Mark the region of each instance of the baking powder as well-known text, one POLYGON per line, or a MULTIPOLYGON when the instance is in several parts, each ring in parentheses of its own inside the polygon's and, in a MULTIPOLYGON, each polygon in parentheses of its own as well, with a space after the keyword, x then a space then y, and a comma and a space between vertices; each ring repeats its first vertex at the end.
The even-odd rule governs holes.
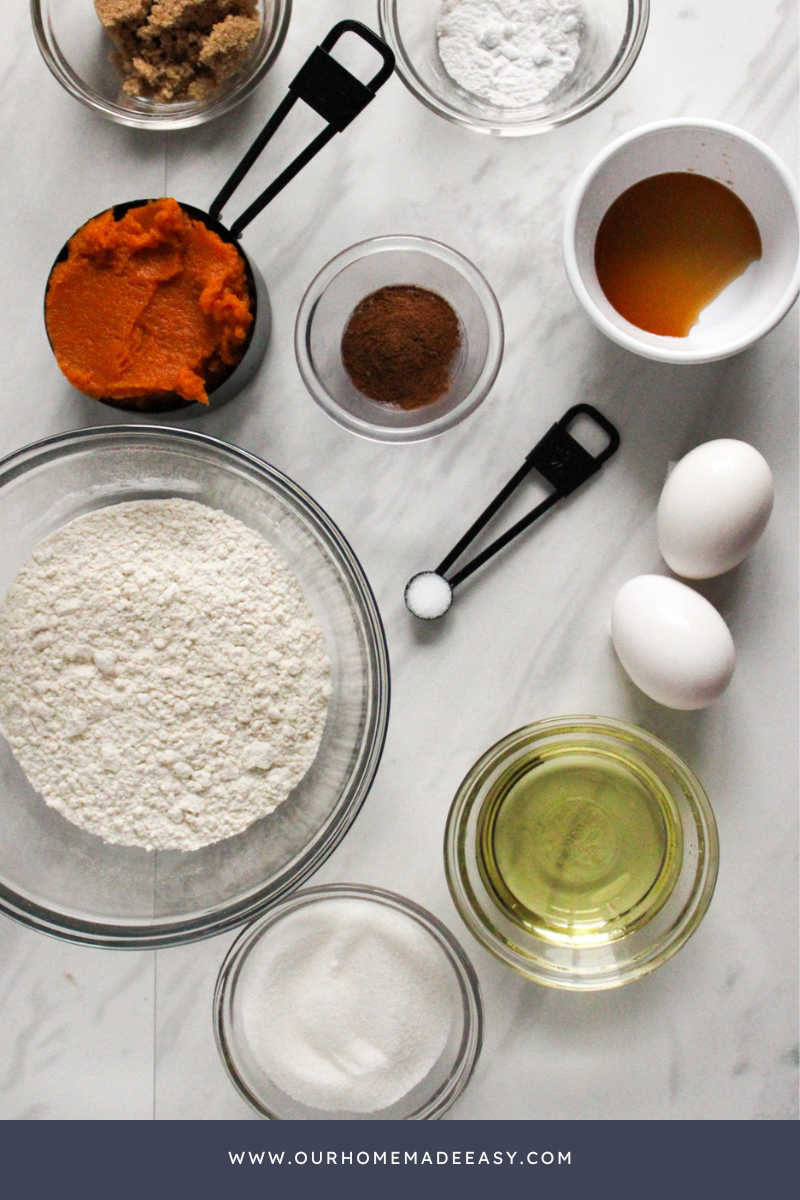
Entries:
POLYGON ((443 0, 437 30, 439 53, 448 75, 468 91, 500 108, 521 108, 542 102, 574 69, 579 55, 583 19, 582 6, 575 0, 443 0))
POLYGON ((0 611, 0 725, 34 789, 70 821, 110 842, 147 848, 193 850, 240 832, 284 801, 314 761, 324 725, 331 683, 323 635, 288 567, 257 533, 226 514, 181 498, 117 504, 70 522, 40 543, 8 592, 0 611))

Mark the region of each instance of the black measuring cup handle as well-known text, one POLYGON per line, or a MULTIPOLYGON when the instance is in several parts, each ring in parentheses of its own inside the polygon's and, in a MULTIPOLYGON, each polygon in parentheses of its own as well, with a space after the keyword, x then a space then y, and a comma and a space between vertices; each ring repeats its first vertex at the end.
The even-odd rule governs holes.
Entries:
POLYGON ((392 50, 368 27, 355 20, 344 20, 337 23, 313 52, 290 84, 288 93, 246 153, 211 205, 210 216, 220 221, 222 209, 251 168, 297 100, 301 99, 328 122, 326 127, 258 197, 230 227, 230 233, 238 239, 244 229, 262 210, 338 132, 343 131, 374 98, 377 91, 393 73, 395 59, 392 50), (340 38, 348 31, 355 34, 377 51, 382 60, 381 68, 366 85, 328 53, 340 38))
POLYGON ((526 457, 526 463, 529 469, 536 469, 556 490, 560 498, 567 496, 599 470, 602 466, 619 448, 620 438, 618 431, 608 419, 593 406, 586 403, 580 403, 571 407, 554 425, 526 457), (609 442, 599 454, 593 455, 571 436, 568 429, 581 414, 588 417, 608 436, 609 442))
POLYGON ((320 49, 329 52, 345 32, 354 32, 376 50, 383 59, 383 64, 378 72, 365 86, 374 94, 389 78, 394 70, 395 62, 395 55, 385 42, 367 26, 358 21, 346 19, 339 22, 332 28, 320 44, 320 49))

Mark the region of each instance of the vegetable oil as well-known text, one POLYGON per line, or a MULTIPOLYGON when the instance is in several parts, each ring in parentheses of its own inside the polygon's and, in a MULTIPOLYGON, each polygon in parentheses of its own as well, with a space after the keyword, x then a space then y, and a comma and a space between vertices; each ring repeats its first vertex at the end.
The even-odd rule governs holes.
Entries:
POLYGON ((612 750, 561 745, 532 751, 513 762, 488 792, 479 815, 477 834, 478 866, 483 882, 507 917, 532 933, 558 943, 594 945, 622 937, 651 918, 666 901, 678 876, 682 859, 681 824, 672 799, 661 781, 645 767, 612 750))

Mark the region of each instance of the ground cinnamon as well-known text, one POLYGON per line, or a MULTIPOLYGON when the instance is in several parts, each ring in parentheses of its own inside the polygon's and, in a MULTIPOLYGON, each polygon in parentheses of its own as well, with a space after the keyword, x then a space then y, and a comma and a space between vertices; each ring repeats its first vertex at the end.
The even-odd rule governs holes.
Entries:
POLYGON ((383 287, 364 298, 353 311, 345 329, 341 346, 343 364, 355 387, 363 394, 377 401, 410 410, 431 404, 450 389, 452 363, 462 342, 458 318, 450 304, 438 294, 416 285, 393 285, 383 287))

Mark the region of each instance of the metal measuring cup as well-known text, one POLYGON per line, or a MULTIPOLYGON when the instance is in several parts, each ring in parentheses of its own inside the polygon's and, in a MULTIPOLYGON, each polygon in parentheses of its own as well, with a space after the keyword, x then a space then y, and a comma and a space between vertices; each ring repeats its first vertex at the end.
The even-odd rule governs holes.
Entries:
MULTIPOLYGON (((190 418, 220 407, 234 397, 254 376, 264 356, 271 331, 271 308, 266 284, 260 270, 238 243, 244 229, 334 136, 345 129, 374 98, 377 91, 393 73, 395 59, 392 51, 374 32, 360 22, 345 19, 335 25, 292 80, 285 97, 213 201, 208 212, 179 201, 180 207, 190 218, 199 221, 237 251, 242 262, 247 283, 252 321, 238 361, 207 381, 208 404, 185 400, 175 393, 157 396, 98 400, 109 407, 154 415, 179 412, 190 418), (329 123, 228 228, 220 220, 222 210, 299 98, 329 123), (379 71, 365 84, 329 54, 336 43, 347 31, 356 34, 377 51, 383 61, 379 71)), ((114 221, 120 220, 129 210, 150 202, 144 198, 113 206, 114 221)), ((51 267, 45 292, 45 300, 55 267, 69 257, 68 241, 51 267)))

